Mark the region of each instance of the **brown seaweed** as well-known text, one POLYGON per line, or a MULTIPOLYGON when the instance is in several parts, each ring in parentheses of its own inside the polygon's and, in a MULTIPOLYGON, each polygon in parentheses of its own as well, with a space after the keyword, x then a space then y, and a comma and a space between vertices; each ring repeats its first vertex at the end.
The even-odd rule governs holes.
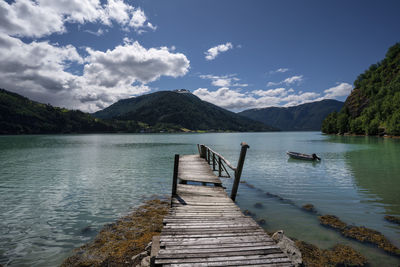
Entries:
POLYGON ((364 243, 364 242, 373 244, 391 254, 395 255, 400 256, 400 249, 395 246, 381 233, 375 230, 367 228, 362 226, 358 226, 348 225, 337 217, 333 215, 325 215, 323 216, 319 216, 320 223, 324 225, 338 230, 343 236, 357 240, 364 243))
POLYGON ((398 224, 400 225, 400 217, 393 216, 389 215, 386 215, 384 218, 388 221, 393 223, 398 224))
POLYGON ((116 222, 105 226, 103 228, 93 241, 75 250, 73 255, 66 259, 61 266, 134 266, 139 263, 138 260, 132 257, 143 251, 154 235, 159 235, 163 225, 163 218, 167 213, 169 209, 169 202, 158 200, 149 200, 139 207, 131 214, 120 219, 116 222))
POLYGON ((314 206, 315 205, 310 204, 306 204, 302 206, 302 209, 309 212, 314 213, 316 213, 317 212, 314 206))
POLYGON ((341 244, 336 245, 331 249, 321 249, 314 245, 307 243, 303 241, 296 241, 295 244, 300 250, 302 254, 302 259, 304 264, 309 267, 326 266, 363 266, 367 263, 367 259, 361 254, 349 246, 341 244))

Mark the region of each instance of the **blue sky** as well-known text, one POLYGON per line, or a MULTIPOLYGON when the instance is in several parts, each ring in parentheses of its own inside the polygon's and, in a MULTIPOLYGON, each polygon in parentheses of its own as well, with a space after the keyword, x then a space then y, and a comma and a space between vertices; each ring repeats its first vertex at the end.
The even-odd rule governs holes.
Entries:
POLYGON ((353 82, 360 73, 383 58, 388 48, 400 40, 400 1, 237 1, 187 1, 59 0, 26 0, 8 1, 0 0, 0 87, 45 103, 92 112, 105 107, 120 99, 157 91, 185 88, 205 100, 234 111, 271 106, 289 106, 329 98, 344 100, 352 89, 353 82))

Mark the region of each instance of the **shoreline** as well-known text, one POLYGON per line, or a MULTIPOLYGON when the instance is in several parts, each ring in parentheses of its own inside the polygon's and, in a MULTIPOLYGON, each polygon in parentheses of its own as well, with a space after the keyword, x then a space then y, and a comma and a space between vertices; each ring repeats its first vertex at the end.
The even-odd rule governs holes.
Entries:
POLYGON ((333 136, 342 136, 359 137, 372 137, 385 138, 396 139, 400 139, 400 136, 392 135, 378 135, 354 134, 347 133, 341 134, 337 133, 337 134, 332 133, 332 134, 327 133, 323 133, 322 131, 320 132, 324 135, 333 136))
MULTIPOLYGON (((146 201, 127 215, 117 220, 113 223, 105 225, 93 240, 73 250, 73 254, 64 260, 60 267, 73 266, 150 266, 150 257, 151 243, 153 236, 159 235, 163 226, 163 218, 167 213, 169 209, 169 201, 156 199, 146 201)), ((361 254, 348 245, 338 244, 329 249, 321 249, 314 245, 301 240, 286 237, 281 229, 274 234, 268 232, 264 229, 282 249, 286 254, 296 248, 301 253, 300 260, 306 266, 342 265, 363 266, 367 263, 367 259, 361 254), (278 234, 280 238, 274 238, 278 234), (288 249, 287 243, 291 244, 288 249)))

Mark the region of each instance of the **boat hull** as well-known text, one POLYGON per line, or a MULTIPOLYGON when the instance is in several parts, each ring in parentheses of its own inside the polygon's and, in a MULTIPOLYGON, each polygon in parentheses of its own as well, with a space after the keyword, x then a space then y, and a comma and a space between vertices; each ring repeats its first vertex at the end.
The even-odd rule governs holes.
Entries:
POLYGON ((318 161, 318 158, 316 158, 311 155, 288 151, 287 154, 288 156, 289 154, 290 158, 295 159, 311 161, 318 161))

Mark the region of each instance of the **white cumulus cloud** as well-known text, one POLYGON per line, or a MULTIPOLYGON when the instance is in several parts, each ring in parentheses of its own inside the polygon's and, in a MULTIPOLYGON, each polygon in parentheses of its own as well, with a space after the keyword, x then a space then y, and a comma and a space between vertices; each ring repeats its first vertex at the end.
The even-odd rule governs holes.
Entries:
POLYGON ((252 93, 258 96, 282 96, 287 95, 287 91, 288 92, 285 88, 275 88, 277 89, 261 90, 256 90, 252 91, 252 93))
POLYGON ((275 70, 272 70, 268 73, 272 74, 279 73, 284 73, 290 70, 288 69, 290 68, 279 68, 275 70))
POLYGON ((208 60, 214 60, 220 53, 225 52, 231 49, 233 49, 233 47, 232 43, 228 42, 227 43, 216 46, 209 49, 205 52, 205 58, 208 60))
POLYGON ((223 76, 215 75, 208 74, 206 75, 200 75, 199 77, 203 79, 207 79, 211 80, 211 84, 214 86, 219 87, 246 87, 249 85, 244 83, 239 83, 237 82, 241 80, 234 74, 222 75, 223 76))
POLYGON ((267 83, 267 87, 275 86, 283 84, 289 85, 302 82, 303 80, 303 75, 294 75, 296 76, 289 77, 279 82, 269 82, 267 83))
POLYGON ((297 75, 299 76, 295 76, 289 77, 282 81, 282 83, 284 83, 288 85, 295 83, 298 83, 302 81, 303 79, 303 75, 297 75))
POLYGON ((325 95, 324 98, 329 99, 333 99, 337 97, 345 96, 349 95, 353 87, 351 84, 347 83, 341 83, 336 86, 325 90, 324 91, 325 95))
POLYGON ((194 94, 203 100, 228 109, 235 111, 252 108, 260 108, 274 106, 290 106, 302 104, 309 102, 316 101, 321 94, 313 92, 297 93, 297 94, 291 89, 287 90, 284 88, 279 88, 267 90, 256 90, 249 92, 243 92, 225 87, 223 87, 213 91, 211 91, 206 88, 199 88, 192 93, 194 94))
POLYGON ((103 4, 98 0, 39 0, 35 1, 31 0, 17 0, 8 4, 6 1, 0 1, 0 31, 13 36, 40 38, 55 33, 63 33, 66 31, 65 24, 66 22, 83 24, 89 22, 93 23, 96 22, 111 26, 113 21, 127 28, 131 27, 138 32, 144 31, 146 29, 156 29, 148 20, 145 14, 140 8, 136 8, 126 3, 122 0, 108 0, 103 4))
POLYGON ((137 42, 127 42, 105 52, 87 49, 89 55, 83 59, 72 45, 60 46, 45 41, 25 43, 17 38, 9 36, 0 32, 0 83, 0 87, 22 94, 35 100, 59 106, 64 106, 70 108, 77 108, 87 111, 95 111, 111 104, 120 99, 129 97, 150 91, 149 83, 158 79, 162 76, 176 77, 185 75, 189 71, 190 63, 184 54, 170 52, 166 47, 146 49, 137 42), (83 74, 71 74, 68 70, 71 63, 83 66, 83 74))

